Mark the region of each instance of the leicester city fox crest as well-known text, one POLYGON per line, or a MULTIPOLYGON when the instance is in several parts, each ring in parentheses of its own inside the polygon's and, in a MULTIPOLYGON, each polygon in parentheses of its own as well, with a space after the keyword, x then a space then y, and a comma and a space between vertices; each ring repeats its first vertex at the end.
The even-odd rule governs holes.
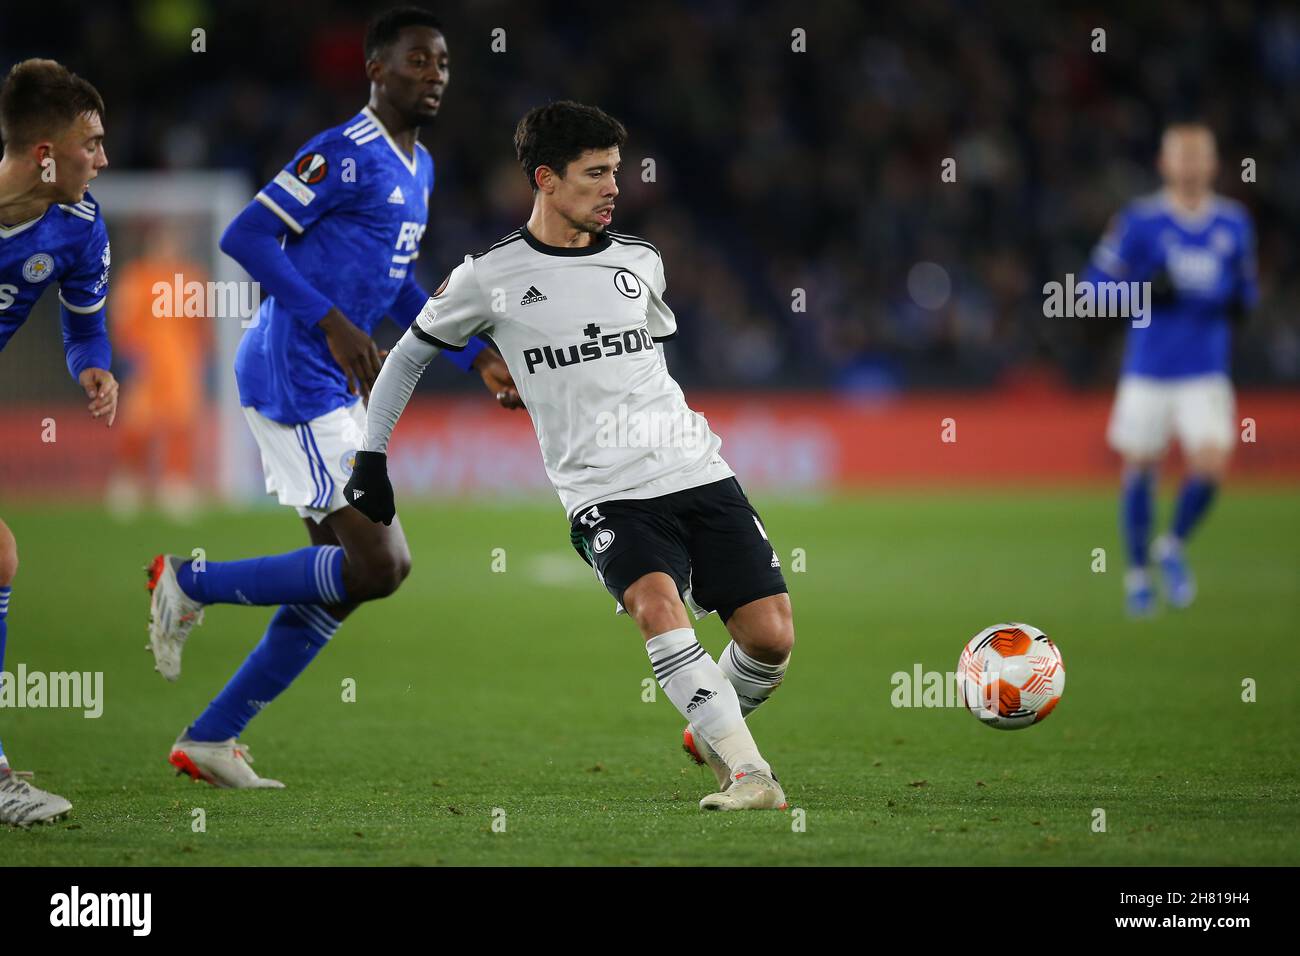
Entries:
POLYGON ((22 275, 26 281, 33 284, 42 282, 52 274, 54 263, 53 258, 47 253, 38 253, 28 258, 22 268, 22 275))

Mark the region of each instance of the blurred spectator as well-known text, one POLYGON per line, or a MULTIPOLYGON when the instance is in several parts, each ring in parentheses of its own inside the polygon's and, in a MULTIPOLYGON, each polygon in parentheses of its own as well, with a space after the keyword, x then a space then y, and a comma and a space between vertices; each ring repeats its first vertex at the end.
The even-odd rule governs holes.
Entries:
MULTIPOLYGON (((445 13, 453 79, 438 123, 424 132, 439 169, 421 276, 432 287, 466 252, 479 251, 527 217, 528 188, 513 162, 511 138, 517 118, 531 105, 562 96, 595 102, 630 127, 616 228, 648 237, 665 252, 670 302, 686 321, 669 358, 684 383, 722 386, 965 387, 996 383, 1012 366, 1053 364, 1078 385, 1111 378, 1121 326, 1043 318, 1041 285, 1082 269, 1109 216, 1136 194, 1156 187, 1153 158, 1164 122, 1197 114, 1215 126, 1222 154, 1222 191, 1246 202, 1257 218, 1263 281, 1262 309, 1238 341, 1237 377, 1245 382, 1300 383, 1300 175, 1293 133, 1300 125, 1300 10, 1269 0, 1113 5, 921 0, 888 9, 852 2, 648 0, 620 7, 572 2, 561 19, 544 5, 496 2, 429 6, 445 13), (944 301, 918 302, 908 287, 913 268, 924 261, 940 266, 951 282, 944 301), (1242 183, 1239 166, 1246 156, 1257 162, 1258 182, 1242 183), (944 159, 956 159, 956 183, 939 178, 944 159), (1093 29, 1106 30, 1106 52, 1092 52, 1093 29), (791 309, 795 288, 806 290, 807 312, 791 309), (806 32, 806 53, 790 49, 795 28, 806 32), (505 52, 491 47, 497 29, 504 31, 505 52)), ((0 63, 36 54, 60 57, 98 84, 109 105, 108 151, 116 169, 230 166, 263 183, 313 134, 353 114, 367 96, 359 42, 365 15, 386 4, 318 0, 79 4, 52 0, 35 6, 8 3, 0 14, 0 63), (192 53, 191 32, 206 30, 206 52, 192 53)))

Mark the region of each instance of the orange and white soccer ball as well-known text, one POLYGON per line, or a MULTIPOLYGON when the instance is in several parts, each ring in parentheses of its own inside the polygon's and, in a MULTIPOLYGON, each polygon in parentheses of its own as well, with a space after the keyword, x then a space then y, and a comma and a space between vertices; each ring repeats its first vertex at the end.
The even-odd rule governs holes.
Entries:
POLYGON ((1045 719, 1059 703, 1065 684, 1065 670, 1060 650, 1041 630, 1025 623, 1003 623, 984 629, 969 641, 959 657, 958 674, 966 707, 982 722, 997 729, 1011 730, 1030 726, 1045 719))

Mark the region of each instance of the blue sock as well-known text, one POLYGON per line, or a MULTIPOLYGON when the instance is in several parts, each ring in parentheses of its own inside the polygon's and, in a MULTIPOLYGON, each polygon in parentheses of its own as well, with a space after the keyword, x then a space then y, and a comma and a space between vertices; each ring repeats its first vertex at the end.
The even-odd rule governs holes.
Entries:
POLYGON ((220 741, 239 736, 252 718, 291 684, 335 633, 341 623, 318 606, 310 605, 281 606, 273 616, 264 636, 228 683, 188 730, 189 736, 196 741, 220 741))
MULTIPOLYGON (((4 660, 7 637, 7 616, 11 590, 11 586, 0 586, 0 671, 4 670, 4 660)), ((3 746, 0 742, 0 761, 4 758, 3 746)))
POLYGON ((346 601, 342 572, 344 555, 341 546, 312 546, 283 554, 235 561, 208 562, 202 570, 196 571, 192 562, 185 561, 177 570, 177 580, 182 590, 191 597, 206 604, 219 603, 238 603, 248 605, 340 604, 346 601))
POLYGON ((1216 494, 1217 486, 1215 482, 1206 478, 1194 475, 1188 477, 1183 484, 1177 504, 1172 529, 1173 535, 1180 541, 1184 541, 1207 512, 1216 494))
POLYGON ((1125 472, 1121 500, 1121 514, 1123 531, 1131 567, 1146 567, 1148 563, 1148 547, 1152 521, 1152 493, 1153 477, 1151 471, 1134 469, 1125 472))

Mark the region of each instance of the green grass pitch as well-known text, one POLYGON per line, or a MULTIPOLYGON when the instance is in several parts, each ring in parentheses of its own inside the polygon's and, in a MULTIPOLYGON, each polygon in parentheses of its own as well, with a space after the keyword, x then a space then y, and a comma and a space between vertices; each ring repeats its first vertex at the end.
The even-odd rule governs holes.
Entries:
MULTIPOLYGON (((360 609, 294 686, 255 720, 244 737, 262 773, 287 782, 286 791, 223 792, 173 776, 165 758, 173 738, 220 687, 259 637, 270 609, 214 607, 188 644, 181 681, 169 685, 152 671, 142 566, 154 551, 204 548, 210 561, 287 550, 307 543, 301 525, 283 509, 211 516, 188 528, 153 519, 119 527, 96 510, 5 509, 23 560, 13 593, 6 669, 103 671, 104 713, 96 720, 69 710, 0 710, 0 733, 15 766, 75 803, 67 821, 26 831, 0 827, 0 857, 6 865, 505 864, 1137 864, 1300 864, 1300 648, 1297 637, 1300 502, 1293 493, 1227 490, 1189 551, 1202 589, 1195 608, 1133 623, 1121 614, 1122 556, 1112 495, 1101 492, 893 494, 799 502, 757 499, 791 583, 798 642, 788 679, 751 725, 801 813, 702 814, 696 801, 714 788, 708 771, 688 764, 679 746, 682 721, 667 700, 641 701, 649 666, 639 637, 569 547, 562 509, 551 504, 411 506, 402 513, 416 562, 413 575, 395 598, 360 609), (1002 620, 1025 620, 1044 629, 1061 647, 1069 676, 1063 702, 1044 724, 1010 734, 987 729, 961 709, 892 707, 892 673, 952 669, 964 642, 979 629, 1002 620), (1093 548, 1106 548, 1108 571, 1093 573, 1093 548), (492 571, 494 548, 505 549, 506 572, 492 571), (1242 701, 1244 679, 1256 681, 1256 702, 1242 701), (194 809, 204 809, 207 832, 193 832, 194 809), (345 678, 356 681, 356 702, 342 700, 345 678), (793 549, 804 549, 806 570, 792 570, 793 549), (1105 811, 1106 832, 1094 832, 1095 810, 1105 811)), ((714 616, 699 625, 700 640, 716 655, 726 638, 714 616)))

